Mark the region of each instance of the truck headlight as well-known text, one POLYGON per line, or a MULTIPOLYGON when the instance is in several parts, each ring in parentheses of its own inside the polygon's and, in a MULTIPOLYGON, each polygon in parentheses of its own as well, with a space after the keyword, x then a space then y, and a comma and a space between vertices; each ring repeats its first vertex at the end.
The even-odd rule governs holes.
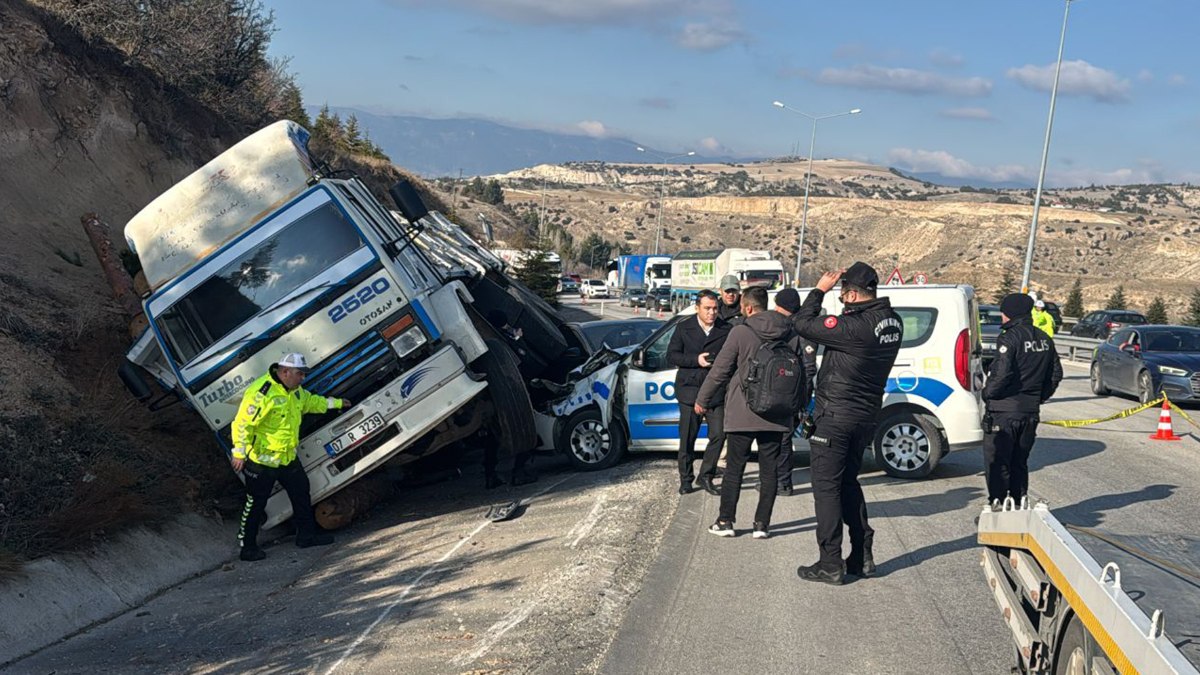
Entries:
POLYGON ((1184 377, 1188 376, 1189 372, 1183 369, 1160 365, 1159 364, 1158 369, 1161 374, 1173 376, 1184 377))
POLYGON ((415 326, 406 330, 390 342, 392 346, 400 358, 405 357, 427 342, 427 338, 419 327, 415 326))

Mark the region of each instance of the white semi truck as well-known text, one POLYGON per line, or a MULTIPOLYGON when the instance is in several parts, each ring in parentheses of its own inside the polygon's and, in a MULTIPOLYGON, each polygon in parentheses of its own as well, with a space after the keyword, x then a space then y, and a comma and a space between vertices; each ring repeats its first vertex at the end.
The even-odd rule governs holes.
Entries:
MULTIPOLYGON (((147 401, 153 396, 141 372, 152 374, 166 394, 159 399, 181 398, 203 418, 228 453, 229 430, 245 388, 286 352, 301 352, 312 367, 304 386, 317 394, 351 400, 349 409, 304 418, 298 455, 309 477, 314 504, 385 463, 409 461, 481 432, 508 450, 525 450, 537 443, 532 411, 522 373, 543 370, 561 360, 570 347, 549 307, 499 272, 504 264, 438 213, 428 211, 411 185, 402 181, 390 191, 402 213, 389 212, 358 178, 318 165, 307 149, 308 131, 284 120, 249 136, 165 192, 132 218, 124 229, 128 243, 140 260, 149 288, 142 301, 149 328, 135 341, 119 374, 136 397, 147 401), (518 362, 480 311, 472 306, 502 311, 509 323, 524 328, 529 354, 518 362)), ((290 517, 289 501, 279 492, 268 502, 268 527, 290 517)))
POLYGON ((777 289, 785 283, 785 274, 781 263, 773 259, 769 251, 733 248, 682 252, 673 256, 671 272, 672 306, 678 311, 693 303, 698 292, 705 289, 716 289, 724 275, 735 275, 742 287, 760 286, 770 289, 777 289))
POLYGON ((986 507, 977 522, 985 577, 1015 642, 1014 672, 1064 675, 1129 673, 1197 675, 1200 660, 1200 541, 1192 534, 1141 533, 1129 536, 1061 523, 1044 504, 1014 503, 1011 499, 998 510, 986 507))

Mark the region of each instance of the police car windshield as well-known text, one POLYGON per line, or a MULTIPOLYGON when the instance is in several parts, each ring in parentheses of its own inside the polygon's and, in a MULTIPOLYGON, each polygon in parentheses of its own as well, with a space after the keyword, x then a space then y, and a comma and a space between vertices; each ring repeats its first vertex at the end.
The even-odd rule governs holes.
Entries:
POLYGON ((157 319, 178 362, 185 363, 267 308, 274 305, 327 268, 364 245, 358 232, 334 203, 326 203, 289 225, 236 258, 161 313, 157 319))

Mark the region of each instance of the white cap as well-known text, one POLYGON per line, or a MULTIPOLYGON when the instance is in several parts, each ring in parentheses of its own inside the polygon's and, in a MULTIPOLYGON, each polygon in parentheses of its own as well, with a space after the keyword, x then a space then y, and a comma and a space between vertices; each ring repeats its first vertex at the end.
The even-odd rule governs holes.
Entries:
POLYGON ((1045 307, 1045 303, 1041 300, 1037 300, 1035 303, 1035 307, 1042 309, 1045 307))
POLYGON ((286 355, 276 363, 276 365, 286 367, 307 370, 309 366, 303 354, 294 352, 286 354, 286 355))

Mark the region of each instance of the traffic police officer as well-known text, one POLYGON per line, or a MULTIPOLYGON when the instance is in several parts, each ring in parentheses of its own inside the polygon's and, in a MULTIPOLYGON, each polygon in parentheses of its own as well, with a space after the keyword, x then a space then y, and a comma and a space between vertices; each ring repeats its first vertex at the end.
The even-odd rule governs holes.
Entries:
POLYGON ((1053 317, 1049 312, 1045 311, 1045 303, 1041 300, 1035 300, 1033 309, 1031 313, 1033 323, 1036 327, 1044 332, 1050 337, 1054 336, 1056 326, 1053 317))
POLYGON ((874 530, 869 526, 864 496, 857 477, 865 449, 873 439, 886 383, 903 340, 903 324, 887 298, 877 298, 878 274, 868 265, 858 261, 844 272, 835 271, 824 274, 793 318, 794 329, 802 337, 826 348, 817 377, 813 433, 810 437, 811 467, 820 559, 816 564, 797 568, 801 579, 840 585, 846 573, 867 577, 875 568, 872 552, 874 530), (840 299, 844 306, 842 315, 819 317, 823 297, 841 279, 840 299), (849 557, 842 562, 843 523, 850 534, 851 548, 849 557))
POLYGON ((302 548, 333 543, 332 536, 318 530, 311 503, 308 477, 297 455, 302 414, 323 413, 331 408, 338 409, 351 405, 348 400, 315 395, 300 387, 308 368, 305 357, 299 353, 289 353, 269 368, 268 373, 253 381, 246 390, 231 429, 233 446, 231 462, 234 469, 243 473, 247 494, 239 528, 240 559, 247 561, 262 560, 266 554, 257 546, 257 534, 264 519, 267 501, 276 482, 282 485, 290 500, 297 531, 296 545, 302 548))
POLYGON ((1055 392, 1063 376, 1061 363, 1052 338, 1034 325, 1031 313, 1035 301, 1025 294, 1009 294, 1000 303, 1003 322, 997 341, 997 352, 982 394, 986 408, 984 419, 984 459, 989 502, 995 507, 1009 495, 1019 502, 1028 490, 1028 457, 1035 441, 1040 408, 1055 392))

